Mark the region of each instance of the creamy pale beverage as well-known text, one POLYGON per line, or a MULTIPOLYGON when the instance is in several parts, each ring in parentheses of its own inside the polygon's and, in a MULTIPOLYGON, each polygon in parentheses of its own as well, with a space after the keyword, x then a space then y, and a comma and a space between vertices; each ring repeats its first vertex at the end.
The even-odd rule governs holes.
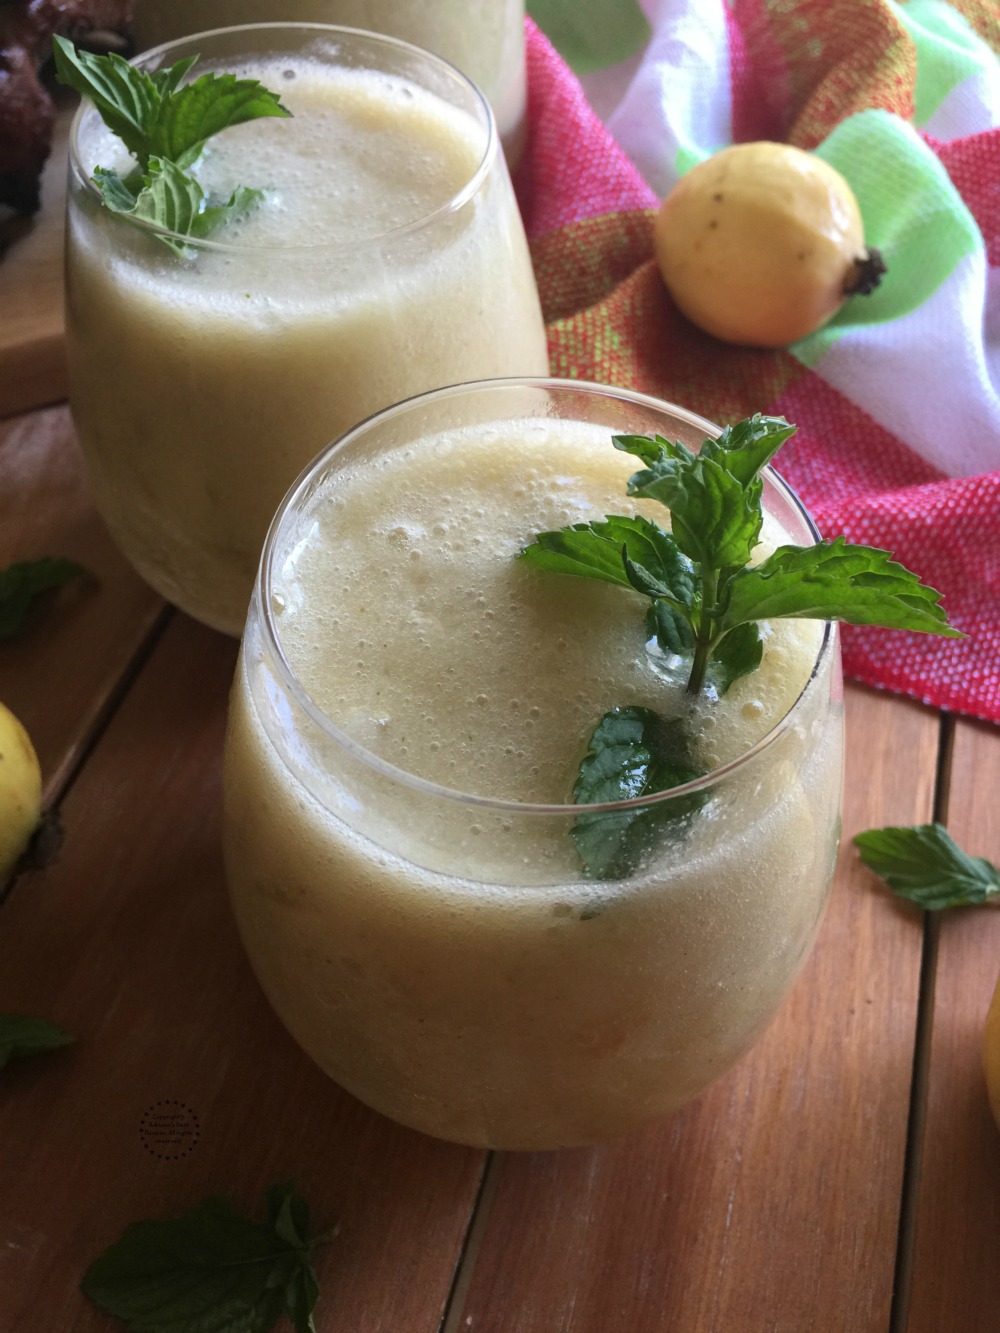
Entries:
MULTIPOLYGON (((826 902, 837 842, 842 742, 835 626, 807 619, 765 623, 763 663, 716 701, 689 702, 673 663, 649 641, 639 596, 615 586, 546 574, 516 557, 539 531, 637 511, 662 524, 663 506, 627 499, 624 486, 636 463, 611 448, 611 433, 660 433, 696 446, 714 427, 638 394, 547 384, 460 386, 383 413, 319 458, 284 504, 269 535, 234 685, 225 760, 225 847, 232 903, 248 956, 271 1003, 298 1043, 342 1086, 393 1119, 448 1140, 505 1148, 538 1149, 597 1141, 624 1132, 689 1101, 733 1064, 769 1021, 806 957, 826 902), (586 878, 571 833, 583 806, 572 806, 572 787, 595 724, 608 710, 626 705, 686 718, 707 776, 682 790, 694 801, 626 875, 586 878)), ((793 496, 772 476, 759 556, 787 541, 812 544, 811 527, 793 496)))
POLYGON ((295 475, 328 441, 380 408, 424 390, 472 378, 546 372, 545 334, 525 238, 488 107, 467 80, 433 56, 392 40, 329 28, 229 29, 154 54, 163 67, 197 51, 202 56, 189 78, 214 69, 259 80, 279 95, 294 118, 265 118, 231 127, 208 141, 195 170, 209 197, 225 199, 240 185, 261 189, 262 202, 201 242, 185 237, 178 253, 146 226, 104 208, 90 178, 95 167, 131 169, 125 149, 89 108, 76 121, 70 176, 67 248, 67 323, 71 403, 95 502, 118 544, 142 575, 168 599, 214 627, 239 633, 268 522, 295 475))
POLYGON ((138 50, 201 31, 240 24, 276 21, 336 24, 386 34, 428 49, 452 62, 479 86, 490 101, 508 157, 521 141, 525 108, 524 0, 135 0, 133 31, 138 50))

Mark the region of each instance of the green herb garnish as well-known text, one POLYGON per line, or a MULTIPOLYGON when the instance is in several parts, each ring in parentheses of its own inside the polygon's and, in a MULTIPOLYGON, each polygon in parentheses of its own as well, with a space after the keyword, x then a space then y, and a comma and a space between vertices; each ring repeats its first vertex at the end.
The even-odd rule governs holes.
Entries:
MULTIPOLYGON (((758 668, 764 651, 757 622, 789 617, 830 619, 962 637, 948 622, 937 593, 881 550, 836 539, 806 547, 784 546, 756 565, 749 564, 763 526, 763 483, 760 473, 796 428, 783 419, 757 414, 724 429, 717 440, 706 439, 697 455, 680 442, 634 435, 613 436, 614 447, 639 459, 645 466, 628 480, 628 495, 662 503, 670 513, 669 532, 644 517, 611 516, 540 535, 520 553, 522 559, 543 570, 612 582, 649 598, 645 625, 661 651, 686 671, 688 695, 718 699, 739 679, 758 668)), ((616 709, 605 715, 593 734, 573 795, 577 803, 629 798, 635 771, 642 772, 642 795, 665 790, 689 779, 676 776, 670 748, 662 752, 648 738, 663 733, 666 722, 644 709, 616 709), (634 721, 641 713, 643 734, 632 759, 623 750, 616 780, 621 794, 599 797, 588 775, 627 715, 634 721)), ((638 864, 632 840, 639 828, 647 835, 654 821, 652 810, 647 821, 623 818, 628 813, 580 817, 573 833, 589 876, 603 878, 626 874, 638 864)), ((700 771, 690 745, 682 741, 680 770, 696 777, 700 771)), ((667 802, 661 827, 668 828, 681 814, 667 802)), ((672 734, 683 737, 683 725, 675 720, 672 734)))
POLYGON ((195 1329, 210 1333, 266 1333, 287 1313, 298 1333, 316 1333, 312 1314, 320 1291, 309 1255, 326 1237, 309 1240, 309 1208, 289 1183, 272 1187, 266 1194, 267 1222, 256 1222, 236 1212, 225 1198, 209 1197, 192 1211, 176 1219, 141 1221, 128 1226, 118 1241, 90 1266, 80 1286, 85 1295, 103 1310, 121 1320, 132 1333, 188 1333, 195 1329))
POLYGON ((987 859, 969 856, 953 840, 942 825, 934 823, 909 827, 893 826, 868 830, 853 838, 863 863, 883 879, 895 893, 927 910, 939 910, 952 907, 981 904, 1000 894, 1000 871, 987 859))
POLYGON ((783 617, 835 619, 961 637, 938 604, 941 596, 881 550, 836 539, 806 547, 784 546, 756 566, 748 566, 763 525, 761 470, 796 429, 783 419, 756 415, 725 429, 717 440, 706 440, 698 455, 679 442, 633 435, 612 437, 615 447, 640 459, 647 466, 628 480, 628 495, 662 502, 670 512, 670 532, 644 519, 616 517, 540 534, 520 555, 538 568, 619 583, 652 599, 648 623, 664 652, 689 659, 688 692, 696 695, 708 686, 723 694, 734 681, 760 665, 760 644, 755 622, 783 617))
MULTIPOLYGON (((663 719, 650 709, 624 706, 606 713, 592 735, 573 793, 576 804, 598 804, 631 800, 685 784, 702 775, 691 759, 689 742, 680 721, 663 719)), ((571 833, 588 878, 611 879, 629 873, 664 832, 678 836, 682 819, 705 803, 706 795, 698 791, 654 806, 580 815, 571 833)))
MULTIPOLYGON (((91 100, 109 129, 119 137, 138 164, 124 179, 112 170, 98 166, 93 176, 108 209, 180 234, 203 239, 224 223, 240 217, 263 197, 261 191, 239 186, 227 200, 210 200, 190 171, 208 139, 224 129, 262 117, 291 115, 276 95, 258 81, 229 74, 206 74, 187 84, 182 82, 199 58, 193 55, 153 74, 140 70, 116 54, 98 55, 76 50, 69 41, 56 35, 53 42, 57 79, 91 100)), ((159 238, 180 253, 185 248, 172 237, 159 238)))
POLYGON ((47 1053, 71 1044, 75 1041, 74 1037, 57 1026, 44 1019, 27 1015, 0 1014, 0 1070, 12 1060, 47 1053))
POLYGON ((45 557, 36 560, 17 562, 0 571, 0 641, 11 639, 21 630, 37 599, 45 593, 60 587, 84 573, 80 565, 68 559, 45 557))

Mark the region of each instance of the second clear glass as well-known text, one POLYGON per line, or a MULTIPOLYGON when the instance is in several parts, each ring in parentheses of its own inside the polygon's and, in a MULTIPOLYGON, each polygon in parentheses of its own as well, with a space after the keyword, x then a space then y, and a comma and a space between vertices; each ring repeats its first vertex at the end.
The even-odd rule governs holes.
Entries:
POLYGON ((519 156, 524 132, 526 93, 525 73, 524 0, 135 0, 133 30, 138 49, 142 50, 204 29, 274 20, 327 23, 368 30, 396 37, 427 49, 452 62, 480 87, 492 105, 508 160, 512 162, 519 156))
POLYGON ((131 165, 89 104, 80 109, 71 139, 67 237, 67 335, 71 404, 96 504, 117 543, 139 572, 168 599, 215 628, 236 634, 242 626, 263 539, 275 509, 295 475, 327 441, 371 413, 414 393, 473 377, 546 372, 545 333, 525 237, 489 107, 474 85, 438 57, 396 40, 316 25, 263 25, 221 30, 157 49, 138 63, 151 72, 198 53, 192 78, 210 70, 241 71, 279 91, 295 118, 258 120, 226 131, 209 142, 199 169, 205 186, 225 198, 237 184, 263 188, 266 200, 245 223, 198 243, 110 213, 90 178, 95 166, 131 165))

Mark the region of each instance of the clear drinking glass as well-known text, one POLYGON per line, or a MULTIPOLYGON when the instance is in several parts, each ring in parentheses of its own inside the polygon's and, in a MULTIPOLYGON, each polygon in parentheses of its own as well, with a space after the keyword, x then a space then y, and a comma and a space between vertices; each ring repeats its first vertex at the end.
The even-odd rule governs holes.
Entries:
MULTIPOLYGON (((661 434, 696 447, 718 429, 693 414, 640 394, 563 380, 473 383, 422 396, 372 417, 317 457, 285 499, 266 542, 234 684, 225 757, 225 851, 232 903, 247 954, 272 1005, 298 1043, 342 1086, 389 1117, 444 1139, 499 1148, 538 1149, 592 1142, 625 1132, 690 1100, 734 1063, 769 1021, 809 953, 827 898, 838 840, 842 753, 842 709, 836 625, 805 621, 775 622, 760 670, 689 715, 674 664, 645 642, 644 599, 626 589, 537 570, 515 557, 538 530, 634 509, 623 484, 639 464, 611 448, 611 433, 661 434), (572 786, 592 728, 607 709, 635 704, 688 718, 706 776, 681 788, 608 808, 570 805, 572 786), (570 832, 583 814, 659 809, 674 800, 677 818, 650 830, 635 859, 614 879, 586 879, 570 832)), ((816 532, 796 497, 770 470, 766 477, 764 542, 811 544, 816 532)))
POLYGON ((278 20, 336 24, 386 34, 425 48, 452 62, 479 86, 490 101, 509 160, 517 156, 523 133, 526 97, 524 29, 525 0, 135 0, 133 30, 136 46, 141 50, 209 28, 278 20))
POLYGON ((227 199, 237 183, 265 190, 265 200, 249 217, 200 242, 181 237, 181 253, 163 242, 171 234, 108 212, 90 176, 97 165, 128 171, 132 162, 86 104, 72 129, 67 228, 67 333, 71 403, 94 499, 118 544, 140 573, 167 598, 210 625, 237 634, 242 626, 264 535, 275 509, 299 470, 332 438, 378 409, 418 392, 473 377, 546 372, 545 335, 528 249, 489 106, 475 87, 446 61, 395 39, 330 27, 295 24, 222 29, 150 51, 137 62, 150 72, 199 53, 191 78, 213 69, 249 73, 280 93, 294 119, 267 118, 226 130, 209 141, 197 170, 205 189, 227 199))

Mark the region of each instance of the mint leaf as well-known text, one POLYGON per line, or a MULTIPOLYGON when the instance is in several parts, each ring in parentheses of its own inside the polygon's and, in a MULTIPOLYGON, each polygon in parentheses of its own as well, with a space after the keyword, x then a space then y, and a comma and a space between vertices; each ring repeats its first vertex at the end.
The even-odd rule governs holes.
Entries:
POLYGON ((687 464, 693 456, 693 451, 679 441, 670 441, 660 435, 648 436, 629 434, 611 436, 615 448, 637 458, 646 464, 647 471, 633 477, 632 481, 647 485, 659 478, 672 473, 680 466, 687 464))
POLYGON ((21 630, 38 598, 48 591, 61 587, 84 572, 79 564, 67 559, 44 557, 33 561, 17 562, 0 571, 0 641, 10 639, 21 630))
POLYGON ((294 1192, 291 1181, 268 1188, 265 1198, 269 1221, 279 1236, 292 1248, 307 1248, 309 1244, 310 1212, 308 1203, 294 1192))
POLYGON ((694 595, 695 584, 691 562, 681 553, 673 537, 642 516, 607 516, 606 520, 574 525, 558 531, 541 533, 519 554, 528 564, 554 572, 599 579, 635 589, 650 597, 667 596, 681 605, 690 605, 694 595))
POLYGON ((106 207, 115 212, 124 213, 132 213, 135 209, 138 197, 143 187, 144 179, 140 172, 132 172, 127 180, 123 180, 116 171, 98 166, 94 171, 92 179, 99 189, 106 207))
MULTIPOLYGON (((680 721, 663 719, 650 709, 632 706, 613 709, 604 715, 593 732, 572 794, 577 804, 598 804, 630 800, 675 787, 701 776, 692 759, 689 744, 680 721)), ((585 876, 591 879, 620 879, 632 873, 663 838, 682 836, 684 817, 700 807, 708 797, 703 793, 694 793, 647 808, 580 814, 571 833, 582 862, 585 876)))
POLYGON ((627 587, 631 586, 624 568, 621 543, 613 540, 600 530, 601 523, 576 524, 558 531, 540 533, 530 545, 521 550, 519 558, 538 568, 574 576, 598 579, 627 587))
POLYGON ((319 1291, 308 1255, 317 1242, 307 1240, 308 1210, 289 1183, 267 1191, 268 1222, 256 1222, 236 1213, 226 1199, 212 1196, 178 1219, 134 1222, 88 1269, 80 1286, 86 1296, 106 1312, 123 1321, 130 1333, 267 1333, 288 1312, 298 1333, 314 1333, 312 1314, 319 1291))
POLYGON ((184 78, 197 62, 199 56, 193 55, 177 62, 172 66, 154 71, 150 75, 158 93, 161 101, 177 90, 182 84, 184 78))
POLYGON ((308 1258, 309 1251, 317 1242, 309 1241, 310 1213, 308 1204, 294 1192, 289 1183, 269 1188, 266 1198, 269 1219, 275 1231, 297 1254, 295 1265, 286 1275, 284 1297, 286 1310, 298 1333, 316 1333, 312 1316, 319 1294, 318 1282, 308 1258))
POLYGON ((286 1309, 297 1333, 316 1333, 312 1313, 317 1303, 319 1295, 319 1285, 311 1265, 307 1262, 300 1260, 285 1288, 284 1297, 286 1309))
MULTIPOLYGON (((225 221, 234 220, 256 205, 263 196, 259 191, 238 187, 226 204, 211 206, 197 180, 166 159, 152 157, 140 181, 141 188, 133 195, 129 181, 123 181, 112 171, 97 167, 95 177, 107 206, 113 211, 145 221, 170 232, 202 239, 209 236, 225 221)), ((175 237, 157 237, 178 253, 187 255, 190 249, 175 237)))
POLYGON ((759 413, 724 428, 716 440, 706 439, 701 448, 699 456, 715 461, 745 486, 749 486, 797 428, 783 418, 767 417, 759 413))
POLYGON ((962 637, 961 632, 949 626, 943 609, 939 605, 940 595, 880 549, 848 544, 840 537, 805 548, 783 546, 756 567, 739 570, 729 581, 721 626, 729 628, 746 621, 784 617, 835 619, 853 623, 937 633, 947 637, 962 637))
POLYGON ((226 203, 214 204, 208 201, 202 211, 192 222, 192 235, 201 239, 209 237, 221 225, 239 220, 259 204, 265 198, 262 191, 238 185, 226 203))
POLYGON ((646 622, 647 632, 651 637, 655 637, 661 650, 665 655, 691 660, 693 656, 694 638, 690 620, 667 601, 657 598, 649 608, 646 622))
POLYGON ((674 536, 644 518, 638 517, 631 521, 636 529, 633 540, 627 533, 619 534, 614 527, 616 520, 608 516, 605 523, 622 542, 622 560, 626 575, 631 586, 646 596, 667 599, 683 610, 690 610, 699 595, 698 581, 692 562, 680 549, 674 536))
POLYGON ((706 678, 721 698, 736 680, 755 671, 760 665, 763 654, 763 644, 756 623, 747 623, 738 626, 725 634, 715 647, 709 660, 706 678))
POLYGON ((893 826, 865 831, 854 838, 862 862, 882 878, 899 895, 928 910, 939 910, 955 906, 982 904, 1000 893, 1000 871, 987 859, 969 856, 953 840, 942 825, 934 823, 910 827, 893 826))
POLYGON ((627 493, 640 494, 669 506, 667 486, 673 486, 678 474, 690 465, 695 454, 679 441, 672 442, 658 435, 652 437, 629 435, 614 435, 611 440, 616 449, 636 457, 646 465, 644 469, 632 475, 627 484, 627 493))
MULTIPOLYGON (((114 53, 100 56, 78 50, 64 37, 54 36, 53 53, 57 81, 72 88, 92 101, 108 128, 121 139, 128 151, 143 163, 150 150, 151 137, 167 83, 157 84, 149 74, 138 69, 114 53)), ((192 66, 196 57, 183 63, 178 79, 192 66)))
POLYGON ((74 1043, 75 1038, 64 1030, 42 1018, 15 1014, 0 1014, 0 1070, 12 1060, 50 1052, 74 1043))
POLYGON ((759 496, 746 488, 739 480, 711 458, 690 455, 684 461, 664 460, 667 466, 636 473, 628 483, 628 495, 658 500, 670 508, 672 533, 681 551, 700 565, 717 570, 746 564, 759 537, 762 521, 759 496))
POLYGON ((184 165, 190 165, 207 139, 227 128, 263 117, 288 117, 290 113, 282 106, 278 97, 256 80, 239 78, 231 74, 209 73, 164 96, 151 129, 148 153, 184 165))
MULTIPOLYGON (((197 181, 170 162, 153 157, 140 177, 122 181, 115 172, 100 167, 96 169, 94 177, 100 188, 106 205, 113 211, 137 218, 169 231, 190 235, 191 228, 205 204, 205 195, 197 181), (133 192, 132 183, 139 187, 133 192)), ((162 237, 177 250, 184 249, 177 241, 162 237)))
POLYGON ((183 79, 199 59, 194 55, 152 75, 139 69, 116 54, 96 55, 75 49, 67 39, 57 36, 52 40, 57 79, 91 100, 106 124, 145 170, 151 157, 167 158, 183 167, 191 164, 208 138, 228 127, 262 117, 290 115, 277 96, 256 80, 238 78, 232 74, 209 73, 185 85, 183 79))

